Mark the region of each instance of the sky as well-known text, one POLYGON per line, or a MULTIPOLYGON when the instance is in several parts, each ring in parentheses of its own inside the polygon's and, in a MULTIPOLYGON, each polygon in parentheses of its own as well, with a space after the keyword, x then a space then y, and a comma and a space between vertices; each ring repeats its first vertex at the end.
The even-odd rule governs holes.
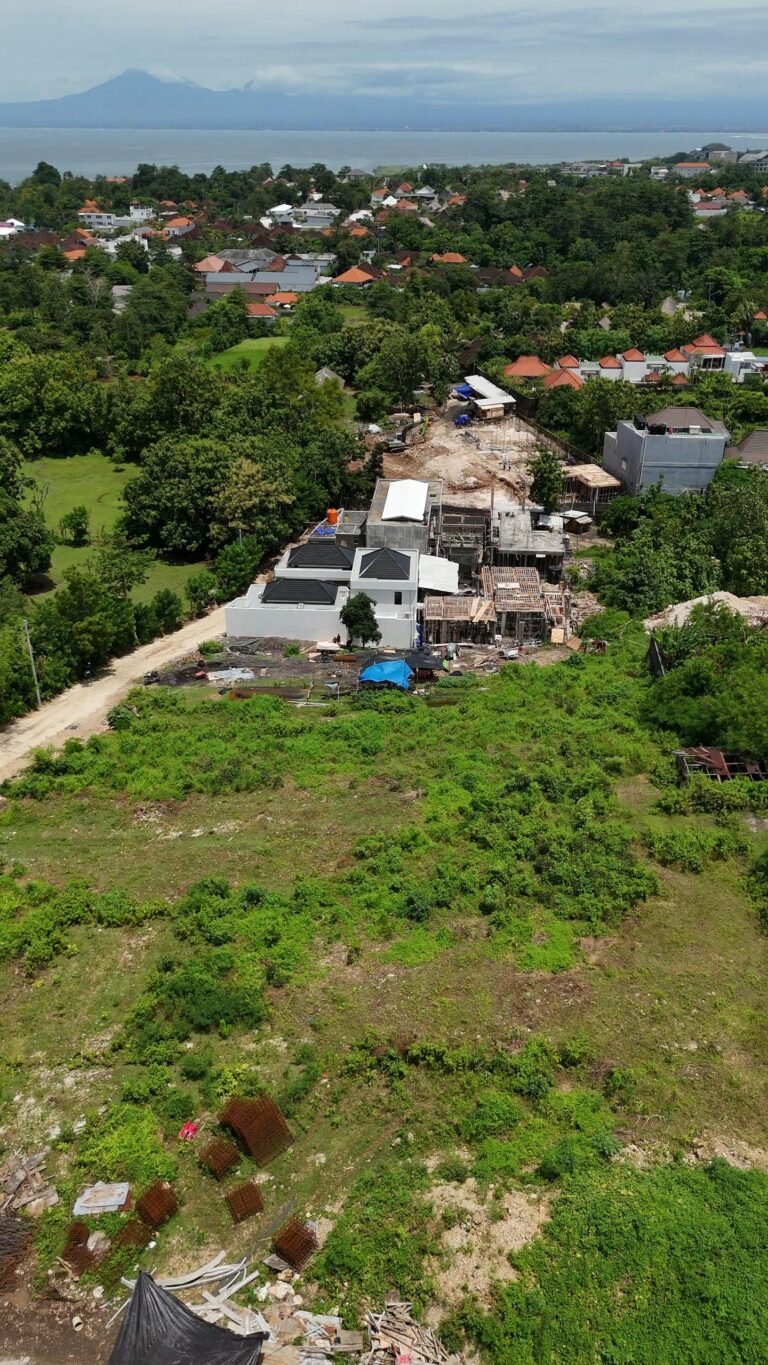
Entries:
POLYGON ((768 70, 768 5, 765 0, 644 0, 631 11, 618 0, 585 0, 581 9, 570 0, 510 0, 494 8, 494 0, 477 0, 478 14, 466 0, 289 0, 284 6, 267 0, 58 0, 4 0, 0 50, 0 101, 55 97, 85 89, 131 67, 220 89, 252 83, 284 90, 421 96, 428 101, 528 102, 569 96, 666 95, 738 94, 756 96, 766 89, 768 70))

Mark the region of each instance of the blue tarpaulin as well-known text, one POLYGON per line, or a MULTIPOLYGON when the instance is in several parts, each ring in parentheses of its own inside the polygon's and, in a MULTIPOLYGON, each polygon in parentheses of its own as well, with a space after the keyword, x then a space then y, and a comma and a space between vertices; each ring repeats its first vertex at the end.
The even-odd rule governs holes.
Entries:
POLYGON ((360 675, 360 681, 381 684, 387 683, 407 691, 410 678, 413 676, 413 671, 403 659, 372 664, 364 669, 360 675))
POLYGON ((468 400, 473 394, 473 390, 471 385, 467 383, 461 383, 454 386, 453 392, 468 400))

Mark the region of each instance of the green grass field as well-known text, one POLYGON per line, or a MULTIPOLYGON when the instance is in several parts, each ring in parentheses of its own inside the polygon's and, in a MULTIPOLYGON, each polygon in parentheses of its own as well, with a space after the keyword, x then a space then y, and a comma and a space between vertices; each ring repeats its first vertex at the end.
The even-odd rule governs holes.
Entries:
MULTIPOLYGON (((96 540, 102 532, 111 532, 120 510, 122 490, 135 473, 133 465, 117 466, 103 454, 87 454, 62 459, 48 458, 25 462, 25 474, 48 489, 43 508, 47 524, 57 535, 60 520, 77 505, 84 505, 89 509, 91 537, 96 540)), ((166 588, 181 592, 188 577, 204 564, 173 564, 158 560, 153 566, 146 581, 134 593, 136 600, 148 601, 158 590, 166 588)), ((67 544, 57 544, 53 551, 49 586, 36 596, 43 596, 59 587, 66 568, 83 566, 93 552, 90 546, 76 548, 67 544)))
POLYGON ((229 349, 210 358, 209 365, 213 368, 227 372, 241 365, 243 361, 247 362, 248 367, 252 372, 259 368, 267 351, 275 347, 279 347, 286 344, 287 336, 274 336, 245 339, 229 349))
POLYGON ((127 728, 78 747, 54 769, 42 764, 0 816, 0 859, 30 883, 23 913, 11 878, 0 881, 0 1121, 14 1146, 39 1142, 52 1122, 64 1126, 55 1159, 61 1183, 175 1162, 182 1210, 160 1235, 153 1266, 198 1264, 219 1250, 248 1253, 278 1217, 295 1210, 334 1225, 325 1251, 310 1268, 306 1302, 342 1307, 348 1324, 393 1286, 420 1305, 436 1300, 454 1350, 469 1336, 491 1365, 638 1360, 751 1363, 766 1317, 766 1294, 756 1289, 764 1258, 768 1181, 759 1173, 707 1167, 703 1159, 719 1153, 768 1171, 768 1051, 764 992, 768 946, 745 886, 746 859, 767 846, 762 822, 738 813, 736 852, 694 874, 650 863, 648 836, 724 829, 714 818, 661 814, 651 773, 672 759, 637 719, 646 679, 642 637, 625 652, 459 683, 457 705, 440 709, 398 699, 308 713, 265 699, 233 703, 193 691, 135 695, 127 728), (217 1188, 174 1137, 181 1116, 215 1112, 222 1097, 266 1088, 285 1107, 297 1142, 267 1169, 265 1218, 232 1230, 217 1188), (504 1200, 530 1212, 542 1201, 543 1233, 523 1252, 504 1200), (208 1025, 189 1031, 176 1014, 183 976, 208 1025), (221 1017, 233 1000, 263 1001, 265 1015, 247 1026, 221 1017), (44 959, 35 969, 9 946, 26 913, 35 921, 28 950, 44 959), (509 1250, 523 1278, 475 1293, 478 1261, 509 1282, 509 1250), (103 912, 80 914, 85 882, 106 898, 103 912), (150 1146, 133 1136, 148 1112, 157 1118, 150 1146), (462 1242, 463 1206, 473 1199, 482 1209, 462 1242), (231 974, 220 997, 209 974, 221 963, 231 974), (71 887, 58 903, 46 901, 45 884, 71 887), (72 1126, 94 1114, 87 1146, 72 1126), (102 1147, 101 1130, 108 1121, 117 1135, 102 1147), (94 1149, 111 1163, 92 1169, 94 1149))

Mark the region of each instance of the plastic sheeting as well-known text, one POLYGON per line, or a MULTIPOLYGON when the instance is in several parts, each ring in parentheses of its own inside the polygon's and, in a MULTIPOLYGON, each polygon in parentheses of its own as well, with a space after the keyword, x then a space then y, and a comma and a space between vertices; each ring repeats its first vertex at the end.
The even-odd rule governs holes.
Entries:
POLYGON ((403 659, 376 663, 369 666, 360 673, 360 681, 381 684, 390 684, 407 691, 410 679, 413 675, 413 671, 403 659))
POLYGON ((187 1307, 161 1287, 146 1272, 141 1272, 107 1365, 258 1365, 265 1336, 262 1332, 240 1337, 226 1329, 203 1321, 187 1307))

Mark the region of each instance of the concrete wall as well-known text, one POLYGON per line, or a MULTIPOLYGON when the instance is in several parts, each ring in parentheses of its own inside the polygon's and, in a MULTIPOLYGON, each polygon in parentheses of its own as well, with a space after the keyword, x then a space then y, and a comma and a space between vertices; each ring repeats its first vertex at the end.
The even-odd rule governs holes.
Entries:
POLYGON ((651 435, 646 431, 636 429, 632 423, 621 422, 616 433, 605 433, 603 453, 603 468, 621 480, 630 495, 642 492, 661 480, 664 490, 672 494, 706 487, 722 461, 726 445, 725 437, 716 433, 651 435))
POLYGON ((341 624, 337 606, 307 605, 303 606, 287 605, 247 605, 247 598, 239 598, 225 606, 225 625, 227 636, 272 637, 313 642, 328 641, 338 634, 345 638, 345 629, 341 624))
POLYGON ((415 549, 426 554, 428 550, 428 525, 409 522, 373 521, 369 519, 366 526, 366 548, 371 549, 384 547, 403 551, 415 549))

